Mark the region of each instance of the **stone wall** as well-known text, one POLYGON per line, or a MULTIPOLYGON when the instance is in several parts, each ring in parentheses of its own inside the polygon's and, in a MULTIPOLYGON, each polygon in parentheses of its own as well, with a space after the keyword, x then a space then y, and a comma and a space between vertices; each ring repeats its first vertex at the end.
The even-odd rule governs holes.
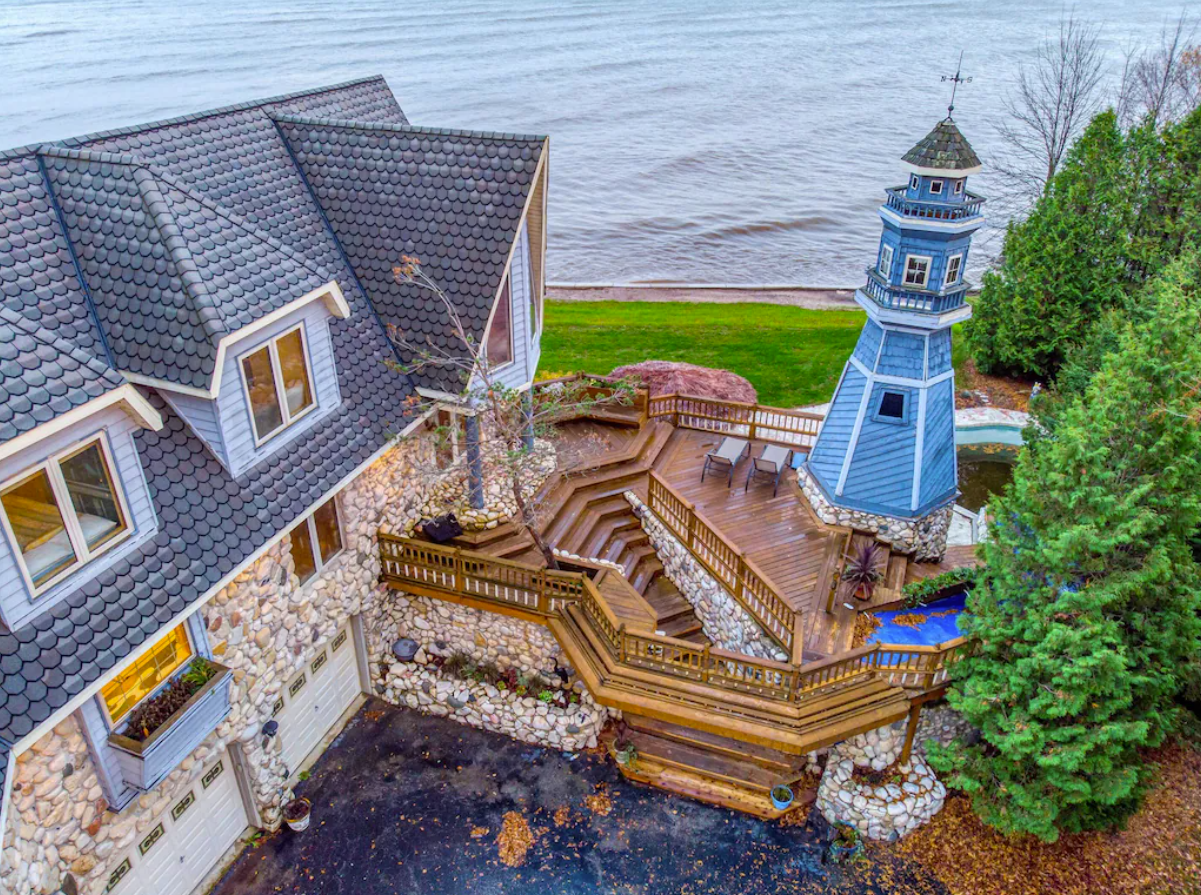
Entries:
POLYGON ((953 509, 952 505, 945 506, 917 519, 906 519, 869 513, 835 506, 826 499, 825 494, 803 466, 798 472, 798 482, 815 513, 824 523, 873 533, 899 553, 912 553, 916 561, 940 561, 945 553, 953 509))
POLYGON ((787 662, 791 657, 764 632, 755 620, 705 568, 654 513, 632 491, 625 494, 664 567, 664 572, 693 608, 707 637, 717 647, 755 657, 787 662))
POLYGON ((841 757, 836 746, 831 755, 819 786, 816 805, 828 822, 850 824, 864 836, 874 840, 895 841, 926 823, 942 809, 946 797, 946 789, 923 760, 915 755, 909 762, 895 766, 895 780, 876 783, 866 779, 855 779, 855 763, 850 757, 841 757))
POLYGON ((431 446, 419 441, 405 441, 376 462, 338 496, 345 549, 302 587, 291 560, 289 536, 283 538, 200 609, 213 655, 234 671, 230 716, 157 788, 136 798, 118 813, 107 809, 97 773, 75 717, 69 717, 17 759, 0 871, 0 891, 17 895, 55 891, 69 870, 84 895, 101 892, 114 859, 149 830, 152 820, 186 791, 208 762, 232 744, 241 744, 256 806, 264 825, 278 826, 282 801, 289 797, 278 737, 263 748, 260 732, 282 687, 355 614, 374 615, 383 594, 378 585, 379 561, 375 535, 382 523, 399 530, 416 515, 424 498, 415 469, 431 446))
POLYGON ((974 727, 960 714, 945 703, 922 706, 914 741, 914 750, 925 756, 929 742, 936 742, 942 745, 949 745, 957 739, 967 743, 974 743, 979 737, 979 731, 974 727))

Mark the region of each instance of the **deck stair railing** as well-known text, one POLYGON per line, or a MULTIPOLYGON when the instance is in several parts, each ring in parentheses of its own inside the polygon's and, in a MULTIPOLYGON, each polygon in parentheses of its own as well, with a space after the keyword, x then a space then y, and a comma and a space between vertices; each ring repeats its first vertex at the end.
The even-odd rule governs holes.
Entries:
POLYGON ((778 644, 795 660, 800 661, 804 627, 801 611, 793 609, 783 598, 778 587, 738 548, 713 527, 702 513, 652 470, 648 480, 648 506, 696 558, 730 593, 733 597, 778 644))
POLYGON ((467 598, 476 606, 545 620, 566 616, 572 607, 616 665, 641 670, 714 688, 716 699, 723 692, 746 694, 794 705, 833 689, 874 676, 910 691, 927 692, 946 683, 949 666, 967 654, 973 644, 962 638, 932 647, 874 645, 815 663, 774 662, 641 630, 631 630, 615 616, 592 580, 582 573, 553 571, 456 548, 381 533, 379 537, 382 567, 381 579, 403 590, 467 598))
POLYGON ((823 419, 823 415, 756 404, 727 401, 683 394, 666 394, 650 397, 648 405, 648 417, 653 418, 668 418, 677 428, 686 428, 776 443, 796 448, 812 448, 823 419))

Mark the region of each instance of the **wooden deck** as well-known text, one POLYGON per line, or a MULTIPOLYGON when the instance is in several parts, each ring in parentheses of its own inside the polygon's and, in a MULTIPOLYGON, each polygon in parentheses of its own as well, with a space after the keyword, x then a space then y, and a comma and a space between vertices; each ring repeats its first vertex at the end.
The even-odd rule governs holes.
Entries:
MULTIPOLYGON (((710 474, 701 482, 705 454, 719 443, 719 435, 687 429, 676 429, 655 465, 656 472, 689 501, 732 543, 763 571, 790 606, 805 613, 807 650, 829 656, 849 648, 856 612, 845 608, 838 599, 833 613, 825 612, 831 588, 846 542, 846 532, 825 525, 814 515, 796 483, 796 473, 788 469, 775 498, 770 483, 752 481, 748 490, 743 491, 749 460, 743 460, 735 471, 733 485, 728 488, 724 474, 710 474)), ((752 452, 757 455, 763 443, 752 441, 752 452)))
POLYGON ((975 546, 955 546, 947 548, 943 561, 936 563, 922 563, 912 562, 907 565, 904 582, 908 584, 930 578, 951 570, 964 567, 976 567, 982 563, 975 546))

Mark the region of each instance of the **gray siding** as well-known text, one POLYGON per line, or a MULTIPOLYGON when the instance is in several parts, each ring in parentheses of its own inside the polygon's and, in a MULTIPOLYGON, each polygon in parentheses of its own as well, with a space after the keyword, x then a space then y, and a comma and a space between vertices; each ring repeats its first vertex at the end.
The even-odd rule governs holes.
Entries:
POLYGON ((951 329, 935 331, 928 338, 929 343, 928 356, 928 376, 932 378, 951 369, 952 338, 951 329))
POLYGON ((126 784, 117 751, 108 744, 109 729, 103 708, 100 703, 100 696, 84 701, 76 716, 89 747, 89 752, 106 799, 114 810, 120 810, 138 794, 137 790, 126 784))
POLYGON ((216 401, 193 396, 159 390, 159 394, 164 398, 226 468, 231 467, 227 456, 216 401))
POLYGON ((889 331, 885 338, 884 348, 876 371, 880 374, 918 379, 922 379, 925 360, 925 340, 922 336, 896 331, 889 331))
POLYGON ((930 388, 927 398, 926 421, 923 440, 922 475, 919 494, 919 510, 923 510, 933 503, 946 499, 957 490, 957 461, 954 442, 954 384, 952 379, 947 379, 930 388))
POLYGON ((823 424, 820 437, 809 459, 809 467, 831 493, 837 485, 865 386, 866 380, 857 370, 848 367, 823 424))
POLYGON ((329 329, 329 313, 323 302, 313 301, 246 339, 231 345, 226 355, 219 392, 216 403, 228 468, 237 476, 281 447, 296 439, 339 404, 340 397, 329 329), (297 423, 256 447, 250 412, 239 361, 241 357, 298 323, 303 323, 309 352, 313 384, 318 407, 297 423))
POLYGON ((106 433, 117 476, 128 506, 133 533, 126 540, 79 569, 35 599, 21 574, 16 546, 5 533, 0 534, 0 616, 7 627, 13 629, 20 627, 34 615, 41 612, 153 535, 157 527, 156 516, 132 436, 138 427, 122 409, 111 407, 71 427, 0 463, 0 483, 13 478, 51 455, 102 432, 106 433))
MULTIPOLYGON (((872 420, 870 411, 865 416, 842 497, 845 503, 880 512, 904 516, 910 515, 916 435, 917 393, 911 395, 910 422, 904 425, 872 420)), ((877 383, 873 388, 868 408, 877 407, 883 392, 888 387, 877 383)))
POLYGON ((875 366, 879 347, 884 330, 874 321, 869 319, 862 330, 854 351, 854 357, 870 370, 875 366))
POLYGON ((531 331, 530 306, 531 289, 527 231, 524 224, 516 240, 510 267, 510 292, 512 304, 513 362, 498 370, 494 379, 505 386, 516 389, 524 387, 532 380, 538 361, 539 345, 534 342, 531 331))

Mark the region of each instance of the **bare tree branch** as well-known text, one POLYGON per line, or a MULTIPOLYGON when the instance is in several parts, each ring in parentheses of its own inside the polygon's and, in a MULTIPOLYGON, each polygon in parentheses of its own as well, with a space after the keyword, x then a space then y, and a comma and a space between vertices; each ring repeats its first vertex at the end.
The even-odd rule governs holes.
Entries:
POLYGON ((1201 104, 1201 49, 1195 45, 1196 23, 1183 12, 1173 26, 1167 26, 1162 30, 1158 47, 1138 54, 1128 51, 1118 98, 1119 119, 1126 128, 1146 119, 1159 126, 1181 119, 1201 104))

